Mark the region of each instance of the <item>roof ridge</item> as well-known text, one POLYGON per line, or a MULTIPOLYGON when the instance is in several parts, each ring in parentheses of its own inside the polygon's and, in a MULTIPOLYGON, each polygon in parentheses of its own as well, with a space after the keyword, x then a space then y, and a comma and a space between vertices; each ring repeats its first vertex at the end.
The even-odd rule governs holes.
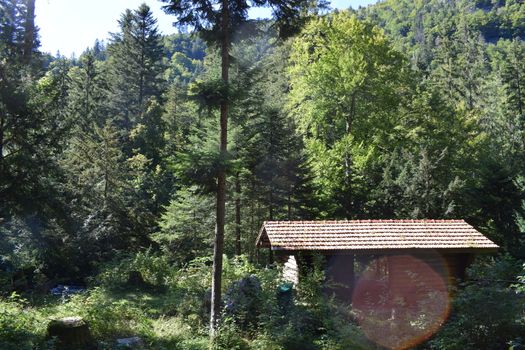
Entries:
POLYGON ((346 219, 342 220, 268 220, 263 222, 263 224, 322 224, 345 223, 466 223, 465 219, 357 219, 351 220, 346 219))

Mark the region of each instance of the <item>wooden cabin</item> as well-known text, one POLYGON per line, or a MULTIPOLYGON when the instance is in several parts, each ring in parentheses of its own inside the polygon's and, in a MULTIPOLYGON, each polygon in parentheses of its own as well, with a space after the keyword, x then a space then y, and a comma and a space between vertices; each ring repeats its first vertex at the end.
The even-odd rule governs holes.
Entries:
POLYGON ((257 248, 270 248, 277 261, 284 263, 283 275, 286 280, 297 283, 312 264, 314 256, 322 256, 327 281, 331 281, 335 287, 330 289, 344 295, 352 295, 356 286, 368 290, 388 289, 398 295, 414 293, 417 286, 425 285, 428 290, 450 287, 458 279, 464 279, 466 269, 475 254, 496 252, 499 247, 493 242, 463 220, 347 220, 345 221, 270 221, 264 222, 256 242, 257 248))

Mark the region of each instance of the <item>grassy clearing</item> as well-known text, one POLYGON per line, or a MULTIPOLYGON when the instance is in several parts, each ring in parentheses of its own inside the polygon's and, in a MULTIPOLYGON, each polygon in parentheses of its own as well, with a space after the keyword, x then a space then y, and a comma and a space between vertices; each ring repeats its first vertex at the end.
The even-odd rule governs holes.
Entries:
MULTIPOLYGON (((209 267, 206 259, 197 260, 183 269, 164 268, 164 263, 141 265, 131 261, 110 266, 95 280, 87 292, 65 299, 48 295, 28 295, 24 298, 16 294, 0 297, 0 349, 37 350, 53 350, 52 341, 46 340, 46 327, 50 320, 70 316, 81 316, 86 320, 101 350, 116 349, 116 338, 139 336, 144 340, 146 350, 198 350, 202 349, 227 350, 369 350, 378 348, 367 339, 357 324, 352 309, 333 303, 323 295, 321 290, 323 275, 320 271, 313 271, 303 280, 290 299, 282 299, 278 291, 280 271, 276 269, 255 268, 244 258, 225 261, 224 300, 226 305, 234 301, 238 307, 233 314, 226 306, 216 344, 210 344, 208 334, 209 303, 207 303, 209 279, 209 267), (248 276, 259 281, 261 287, 257 294, 249 297, 232 289, 239 280, 248 276), (142 288, 128 286, 125 281, 129 271, 140 271, 148 284, 142 288), (118 278, 104 280, 104 276, 114 276, 118 278), (164 273, 152 273, 161 267, 164 273)), ((455 295, 452 314, 439 333, 421 347, 427 349, 454 349, 501 348, 502 344, 521 344, 525 321, 522 307, 525 294, 521 285, 510 287, 503 285, 474 282, 467 285, 455 295), (486 300, 498 300, 498 303, 487 303, 486 300), (479 309, 480 304, 485 305, 482 313, 479 309)), ((491 272, 503 268, 510 270, 509 263, 503 260, 492 265, 479 264, 472 272, 476 276, 490 277, 491 272)))
MULTIPOLYGON (((305 289, 296 295, 297 303, 285 306, 278 298, 277 288, 280 283, 280 270, 274 269, 256 268, 244 258, 224 261, 224 295, 237 300, 241 306, 232 314, 225 313, 217 342, 211 346, 208 339, 209 290, 210 281, 208 259, 199 259, 183 269, 172 268, 163 260, 145 253, 108 266, 93 282, 88 291, 64 300, 59 297, 30 295, 27 300, 17 295, 0 299, 0 322, 4 336, 0 338, 0 349, 51 349, 52 345, 45 338, 47 325, 50 320, 70 316, 81 316, 87 321, 100 349, 114 349, 116 338, 138 336, 144 340, 147 349, 175 350, 180 349, 286 349, 343 349, 328 342, 328 331, 332 332, 329 338, 334 339, 336 327, 344 329, 347 334, 353 334, 354 344, 368 344, 355 325, 349 323, 346 328, 331 321, 330 311, 323 301, 314 297, 318 291, 305 289), (248 309, 243 306, 247 298, 231 290, 233 283, 250 275, 261 284, 254 301, 248 309), (145 288, 127 286, 126 278, 130 271, 139 271, 146 283, 145 288)), ((350 348, 371 348, 366 346, 354 346, 350 348)))

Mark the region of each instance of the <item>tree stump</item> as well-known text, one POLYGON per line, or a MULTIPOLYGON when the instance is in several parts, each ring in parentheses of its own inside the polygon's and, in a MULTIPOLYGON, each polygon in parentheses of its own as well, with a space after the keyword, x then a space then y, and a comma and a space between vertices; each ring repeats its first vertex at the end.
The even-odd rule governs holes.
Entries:
POLYGON ((53 320, 48 324, 47 331, 47 337, 50 338, 54 337, 56 340, 56 350, 69 350, 73 349, 84 350, 93 350, 97 348, 96 344, 92 336, 87 323, 80 317, 67 317, 57 320, 53 320))

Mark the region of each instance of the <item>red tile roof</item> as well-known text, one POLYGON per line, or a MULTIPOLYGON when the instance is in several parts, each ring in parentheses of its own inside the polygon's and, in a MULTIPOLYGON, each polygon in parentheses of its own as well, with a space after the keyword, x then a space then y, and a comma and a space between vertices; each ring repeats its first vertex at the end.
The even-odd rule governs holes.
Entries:
POLYGON ((348 220, 344 221, 265 221, 255 244, 259 247, 267 247, 273 250, 341 250, 361 251, 407 249, 441 249, 487 251, 495 251, 498 246, 463 220, 348 220))

